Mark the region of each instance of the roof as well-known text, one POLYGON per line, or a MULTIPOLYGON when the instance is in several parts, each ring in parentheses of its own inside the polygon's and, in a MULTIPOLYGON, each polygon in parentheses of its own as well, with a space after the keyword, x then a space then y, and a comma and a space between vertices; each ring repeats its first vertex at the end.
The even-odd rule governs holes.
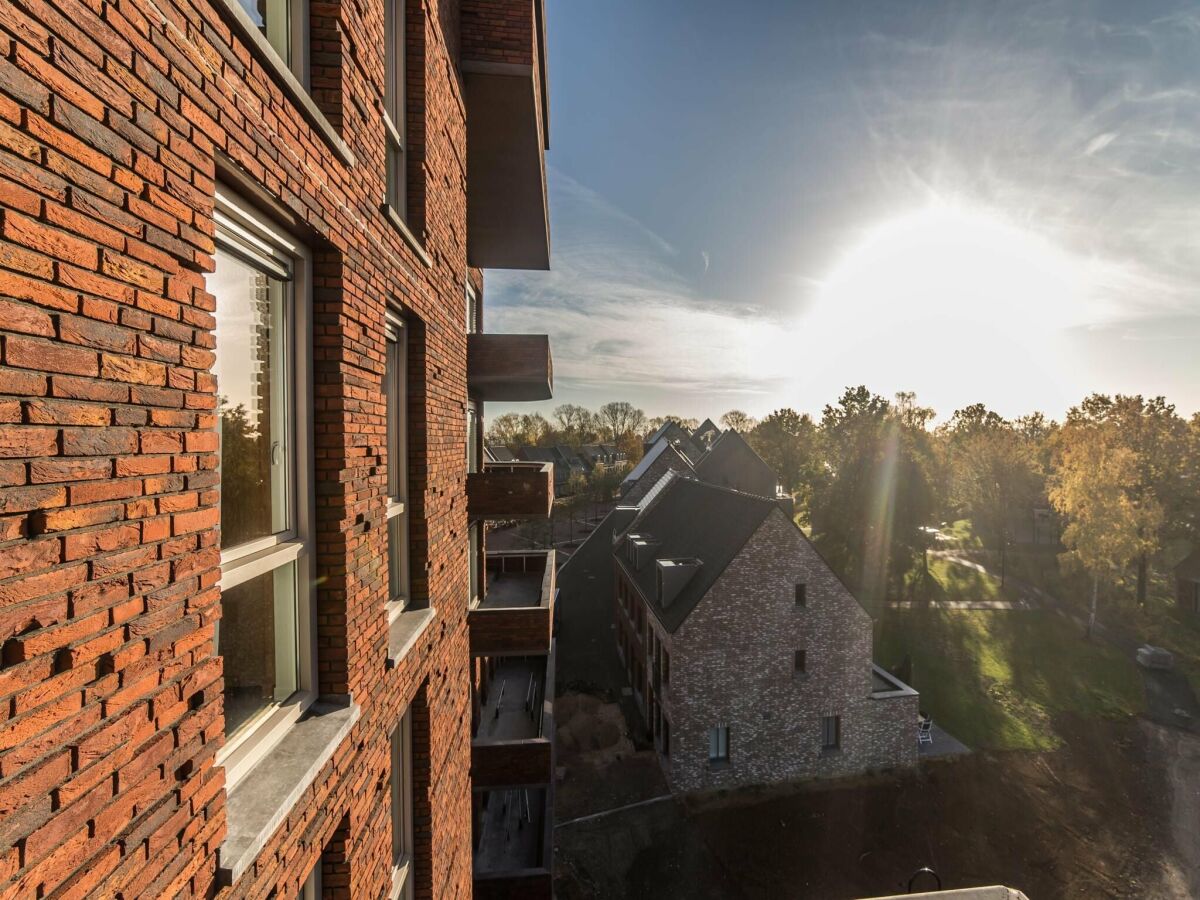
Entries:
POLYGON ((694 468, 698 477, 710 483, 770 498, 776 497, 779 478, 773 469, 761 458, 738 432, 728 429, 716 439, 706 454, 697 461, 694 468))
POLYGON ((531 446, 523 446, 518 449, 517 454, 521 460, 535 462, 546 462, 555 463, 559 461, 558 457, 553 448, 547 448, 531 446))
POLYGON ((508 447, 500 445, 495 445, 484 448, 491 460, 497 462, 509 462, 516 461, 517 457, 508 447))
POLYGON ((641 503, 641 510, 620 535, 613 550, 663 626, 672 633, 678 628, 777 505, 773 500, 708 484, 670 472, 641 503), (658 602, 655 560, 697 558, 703 563, 667 608, 658 602), (625 546, 631 534, 653 538, 653 559, 636 569, 626 560, 625 546))
POLYGON ((721 430, 710 418, 706 418, 692 433, 693 438, 699 440, 709 433, 713 432, 719 435, 721 430))
POLYGON ((691 434, 674 420, 668 420, 648 438, 643 442, 643 447, 647 449, 660 440, 665 439, 678 446, 685 456, 694 463, 704 451, 705 446, 693 438, 691 434))

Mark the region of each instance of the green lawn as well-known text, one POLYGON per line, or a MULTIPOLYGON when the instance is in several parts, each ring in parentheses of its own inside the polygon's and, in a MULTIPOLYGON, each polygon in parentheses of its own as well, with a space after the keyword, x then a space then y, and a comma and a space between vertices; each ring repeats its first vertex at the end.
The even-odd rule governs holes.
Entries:
POLYGON ((1084 640, 1078 630, 1052 613, 1043 611, 956 611, 915 609, 889 610, 878 627, 875 658, 886 667, 896 667, 907 653, 912 659, 912 685, 921 692, 921 708, 954 735, 975 749, 1051 749, 1060 743, 1051 721, 1054 713, 1073 712, 1087 717, 1133 715, 1142 709, 1142 685, 1134 663, 1109 646, 1084 640))

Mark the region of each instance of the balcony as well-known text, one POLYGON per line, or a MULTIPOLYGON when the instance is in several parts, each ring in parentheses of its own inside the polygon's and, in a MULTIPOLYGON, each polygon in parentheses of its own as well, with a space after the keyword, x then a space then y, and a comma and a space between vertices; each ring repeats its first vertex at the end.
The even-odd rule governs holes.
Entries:
POLYGON ((498 520, 544 518, 549 517, 554 499, 554 467, 552 463, 532 462, 505 462, 501 463, 485 463, 482 472, 467 474, 468 515, 474 520, 498 520))
POLYGON ((543 0, 463 0, 461 11, 461 62, 467 111, 468 261, 471 266, 490 268, 549 269, 549 233, 545 157, 549 141, 543 0))
POLYGON ((472 742, 471 778, 474 789, 546 785, 552 782, 554 775, 554 677, 555 657, 553 641, 550 653, 544 656, 509 658, 499 661, 488 683, 480 717, 472 742))
POLYGON ((553 824, 553 785, 540 788, 523 788, 484 791, 476 793, 476 840, 474 856, 474 897, 478 900, 552 900, 553 824))
POLYGON ((468 612, 470 652, 477 656, 535 656, 550 652, 555 594, 555 551, 545 551, 488 553, 486 559, 485 585, 483 599, 468 612))
POLYGON ((468 335, 468 390, 473 398, 484 401, 524 402, 550 399, 553 395, 553 365, 547 335, 479 333, 468 335))

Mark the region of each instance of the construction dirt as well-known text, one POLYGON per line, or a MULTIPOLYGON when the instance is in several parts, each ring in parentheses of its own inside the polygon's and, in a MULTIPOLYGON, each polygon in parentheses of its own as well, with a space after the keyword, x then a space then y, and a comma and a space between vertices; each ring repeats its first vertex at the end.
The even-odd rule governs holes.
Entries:
POLYGON ((912 873, 926 865, 938 872, 944 888, 1001 883, 1021 889, 1031 898, 1200 897, 1200 796, 1200 738, 1137 720, 1056 719, 1054 726, 1065 745, 1051 752, 977 753, 951 759, 924 761, 917 770, 847 780, 666 800, 620 809, 667 793, 653 751, 635 749, 626 734, 618 706, 578 694, 559 698, 559 762, 564 774, 557 793, 556 894, 559 898, 853 898, 905 892, 912 873))

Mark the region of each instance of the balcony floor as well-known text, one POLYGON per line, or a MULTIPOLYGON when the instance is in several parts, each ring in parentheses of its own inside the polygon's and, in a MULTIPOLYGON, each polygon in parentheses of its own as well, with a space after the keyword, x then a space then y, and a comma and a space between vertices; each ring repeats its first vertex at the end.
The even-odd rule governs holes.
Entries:
POLYGON ((483 815, 480 839, 474 858, 476 871, 482 873, 497 873, 536 867, 539 863, 539 849, 543 838, 544 792, 540 789, 513 789, 489 791, 489 804, 483 815))
POLYGON ((533 608, 540 606, 543 578, 543 573, 496 573, 488 572, 485 595, 477 608, 482 609, 521 608, 533 608))
POLYGON ((539 736, 545 674, 546 656, 529 660, 517 658, 500 661, 488 686, 488 702, 483 706, 479 726, 474 740, 481 743, 534 738, 539 736), (526 709, 526 699, 530 694, 531 677, 534 685, 533 694, 535 698, 534 710, 526 709))

